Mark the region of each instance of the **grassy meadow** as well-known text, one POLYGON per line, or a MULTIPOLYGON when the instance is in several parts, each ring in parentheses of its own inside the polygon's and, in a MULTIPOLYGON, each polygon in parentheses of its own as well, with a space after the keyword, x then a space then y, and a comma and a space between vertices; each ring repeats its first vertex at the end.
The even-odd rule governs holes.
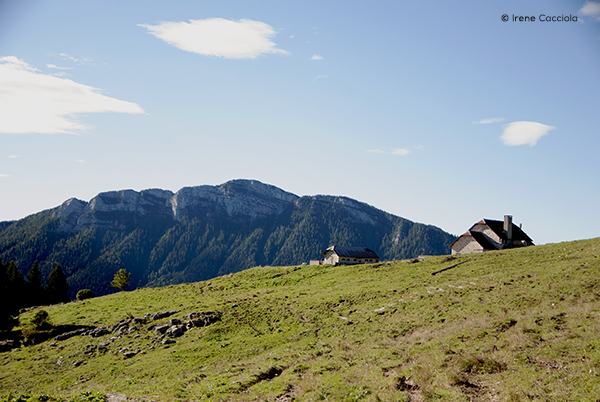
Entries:
MULTIPOLYGON (((454 257, 444 256, 369 265, 338 266, 259 267, 202 282, 159 288, 145 288, 46 308, 54 325, 82 325, 111 328, 120 321, 170 309, 176 314, 156 321, 147 321, 119 335, 115 332, 95 338, 78 335, 62 341, 54 339, 0 353, 0 401, 20 395, 55 395, 70 399, 84 392, 125 395, 138 401, 489 401, 596 401, 600 396, 600 239, 595 239, 454 257), (147 327, 163 324, 192 312, 223 311, 222 320, 205 327, 192 328, 169 344, 162 344, 160 335, 147 327), (125 357, 126 351, 135 351, 134 357, 125 357)), ((28 324, 36 309, 21 316, 21 330, 26 335, 32 332, 28 324)))

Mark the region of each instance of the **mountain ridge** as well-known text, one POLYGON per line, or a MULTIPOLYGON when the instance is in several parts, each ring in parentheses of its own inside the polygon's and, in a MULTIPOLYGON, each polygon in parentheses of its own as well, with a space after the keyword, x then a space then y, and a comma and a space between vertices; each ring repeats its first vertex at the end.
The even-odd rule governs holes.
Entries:
POLYGON ((100 193, 87 202, 72 197, 55 208, 39 212, 17 221, 0 224, 0 257, 5 261, 14 260, 25 274, 36 259, 45 275, 58 263, 65 269, 73 293, 82 288, 90 288, 98 294, 110 293, 109 281, 118 269, 124 268, 132 272, 132 286, 159 286, 207 279, 261 265, 287 265, 300 264, 316 257, 329 245, 352 246, 359 245, 371 247, 383 260, 410 258, 422 254, 448 254, 449 245, 456 237, 434 226, 417 223, 388 213, 368 204, 343 196, 318 195, 301 197, 260 181, 238 179, 215 186, 203 185, 183 188, 175 192, 159 189, 111 191, 100 193))
POLYGON ((229 216, 238 215, 247 215, 253 218, 263 215, 281 212, 283 203, 296 201, 300 197, 270 185, 262 183, 256 180, 245 180, 239 179, 227 182, 218 186, 203 185, 197 186, 187 186, 180 189, 175 193, 169 190, 158 189, 154 188, 137 191, 129 189, 103 192, 98 194, 88 202, 72 197, 53 209, 53 217, 64 218, 66 224, 60 226, 58 230, 78 230, 90 224, 99 222, 84 216, 88 213, 95 212, 135 212, 140 215, 145 215, 153 211, 147 210, 163 206, 165 210, 160 212, 166 213, 168 208, 174 219, 178 220, 184 215, 186 210, 198 206, 204 200, 214 202, 223 207, 229 216), (72 228, 68 227, 69 222, 74 220, 73 214, 77 214, 77 222, 72 228), (271 198, 272 202, 257 202, 265 199, 267 195, 271 198), (243 194, 243 189, 254 197, 253 199, 243 194), (252 209, 248 204, 252 204, 252 209))

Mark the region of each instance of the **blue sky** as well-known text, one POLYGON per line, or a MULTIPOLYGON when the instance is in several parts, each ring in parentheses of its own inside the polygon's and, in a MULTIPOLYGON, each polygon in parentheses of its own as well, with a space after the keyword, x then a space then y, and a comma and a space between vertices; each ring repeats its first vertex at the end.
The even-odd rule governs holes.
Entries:
POLYGON ((510 213, 537 244, 600 236, 600 185, 600 1, 345 1, 63 1, 3 0, 0 5, 0 220, 14 220, 58 205, 72 196, 87 201, 100 192, 123 189, 165 188, 175 191, 184 186, 221 183, 238 178, 256 179, 299 195, 345 195, 414 221, 432 224, 459 235, 481 218, 501 219, 510 213), (577 21, 538 21, 542 14, 551 18, 577 17, 577 21), (534 16, 536 21, 514 21, 512 16, 534 16))

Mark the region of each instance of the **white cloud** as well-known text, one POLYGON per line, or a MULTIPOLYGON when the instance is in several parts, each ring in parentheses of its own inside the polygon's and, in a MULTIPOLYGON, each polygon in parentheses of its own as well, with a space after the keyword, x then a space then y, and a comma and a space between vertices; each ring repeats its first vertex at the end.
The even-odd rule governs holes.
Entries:
POLYGON ((323 60, 323 57, 319 55, 315 54, 311 57, 311 60, 323 60))
POLYGON ((369 153, 388 154, 405 156, 406 155, 410 153, 412 151, 405 149, 401 148, 397 148, 392 150, 390 151, 392 152, 387 152, 382 150, 376 149, 367 150, 368 154, 369 153))
POLYGON ((140 106, 135 103, 120 100, 100 94, 98 89, 66 79, 43 73, 14 56, 0 57, 0 133, 22 134, 27 133, 69 133, 73 134, 88 128, 76 120, 76 115, 80 113, 99 113, 110 112, 140 114, 144 112, 140 106))
POLYGON ((8 158, 13 159, 19 158, 21 156, 19 155, 8 155, 8 158))
POLYGON ((313 80, 313 82, 315 82, 320 79, 323 79, 328 77, 328 75, 320 75, 316 76, 313 80))
POLYGON ((79 65, 90 64, 92 64, 94 60, 90 58, 76 58, 67 54, 63 53, 59 53, 61 54, 59 55, 65 59, 72 61, 79 65))
POLYGON ((51 64, 47 64, 46 66, 47 68, 63 70, 70 70, 73 68, 67 67, 61 67, 51 64))
POLYGON ((0 178, 9 177, 11 176, 7 174, 0 174, 0 178))
POLYGON ((392 151, 392 154, 397 155, 405 156, 406 155, 410 153, 410 150, 405 149, 401 148, 397 148, 392 151))
POLYGON ((490 118, 486 119, 483 119, 479 121, 475 122, 472 122, 472 124, 490 124, 503 121, 506 119, 504 118, 490 118))
POLYGON ((579 11, 580 14, 592 17, 593 18, 598 21, 600 21, 600 1, 596 2, 597 1, 586 1, 582 7, 579 11))
POLYGON ((530 146, 534 146, 541 137, 548 134, 549 131, 555 128, 538 122, 519 121, 505 125, 504 131, 500 138, 503 140, 504 145, 512 146, 525 145, 529 144, 530 146))
POLYGON ((277 48, 275 44, 269 39, 275 35, 274 29, 263 22, 243 19, 239 21, 235 21, 218 18, 199 20, 190 20, 190 22, 164 22, 157 25, 142 24, 138 25, 149 30, 151 34, 182 50, 207 56, 221 57, 231 59, 255 58, 263 54, 289 54, 289 52, 277 48))
POLYGON ((73 160, 73 162, 81 163, 85 163, 87 161, 80 159, 76 159, 78 160, 73 160))

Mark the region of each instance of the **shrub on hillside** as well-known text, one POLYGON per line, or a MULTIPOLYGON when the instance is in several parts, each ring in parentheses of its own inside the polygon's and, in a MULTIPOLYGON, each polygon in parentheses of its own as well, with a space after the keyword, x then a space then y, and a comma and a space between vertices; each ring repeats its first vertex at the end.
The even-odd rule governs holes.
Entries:
POLYGON ((52 325, 50 321, 48 312, 44 310, 39 310, 33 317, 30 322, 32 326, 35 330, 44 330, 48 329, 52 327, 52 325))
POLYGON ((92 290, 88 289, 83 289, 77 292, 76 298, 81 301, 87 299, 93 298, 96 296, 95 295, 92 290))

